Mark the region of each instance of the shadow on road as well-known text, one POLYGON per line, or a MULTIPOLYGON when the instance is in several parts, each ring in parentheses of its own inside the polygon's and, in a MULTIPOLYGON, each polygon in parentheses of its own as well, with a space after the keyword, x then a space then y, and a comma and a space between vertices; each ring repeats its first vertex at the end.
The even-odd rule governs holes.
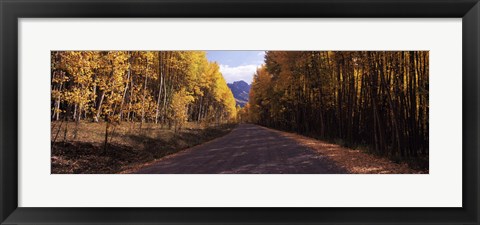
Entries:
POLYGON ((161 160, 157 163, 142 169, 137 172, 143 174, 217 174, 221 173, 232 174, 332 174, 345 173, 347 171, 337 166, 325 156, 321 155, 309 148, 299 144, 294 140, 282 136, 268 129, 256 125, 248 124, 241 124, 229 134, 215 140, 192 148, 161 160))

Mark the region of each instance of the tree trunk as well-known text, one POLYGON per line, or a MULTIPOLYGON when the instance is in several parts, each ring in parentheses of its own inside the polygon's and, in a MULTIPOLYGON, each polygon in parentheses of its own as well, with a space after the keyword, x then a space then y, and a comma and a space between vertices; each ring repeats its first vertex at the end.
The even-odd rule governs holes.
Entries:
POLYGON ((97 108, 97 113, 95 118, 94 119, 95 122, 98 122, 100 118, 102 107, 103 102, 105 95, 105 91, 102 91, 102 95, 100 99, 99 104, 97 108))

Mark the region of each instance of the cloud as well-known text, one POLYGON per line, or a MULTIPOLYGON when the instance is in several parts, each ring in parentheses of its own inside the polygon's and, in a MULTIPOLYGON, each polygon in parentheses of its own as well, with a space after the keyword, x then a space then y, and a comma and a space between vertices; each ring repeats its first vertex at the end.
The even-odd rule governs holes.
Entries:
POLYGON ((257 69, 258 65, 244 65, 235 67, 231 67, 228 65, 220 65, 220 71, 227 82, 228 83, 232 83, 236 81, 242 80, 250 84, 253 80, 253 76, 257 69))

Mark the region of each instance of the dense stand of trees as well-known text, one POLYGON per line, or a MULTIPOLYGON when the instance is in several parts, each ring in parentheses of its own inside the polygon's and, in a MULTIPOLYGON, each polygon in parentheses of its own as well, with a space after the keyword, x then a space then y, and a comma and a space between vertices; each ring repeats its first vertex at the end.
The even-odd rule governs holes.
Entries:
MULTIPOLYGON (((197 51, 52 51, 51 56, 51 95, 52 121, 75 121, 77 125, 82 120, 95 122, 106 121, 107 127, 106 137, 108 133, 108 124, 126 121, 137 123, 141 127, 145 122, 155 123, 178 129, 187 121, 202 122, 217 124, 233 120, 236 116, 235 100, 222 75, 217 64, 208 62, 205 52, 197 51)), ((63 125, 66 133, 67 126, 63 125)))
POLYGON ((400 160, 405 159, 428 159, 429 139, 429 98, 429 51, 423 51, 308 51, 267 51, 265 58, 265 65, 257 70, 252 85, 249 103, 242 113, 246 113, 251 121, 266 126, 308 134, 331 140, 340 139, 348 146, 365 146, 372 152, 400 160))

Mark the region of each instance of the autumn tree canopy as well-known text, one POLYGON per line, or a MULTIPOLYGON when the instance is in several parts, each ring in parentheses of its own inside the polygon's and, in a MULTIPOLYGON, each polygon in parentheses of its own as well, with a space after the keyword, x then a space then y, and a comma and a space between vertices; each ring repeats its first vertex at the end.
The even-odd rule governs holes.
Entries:
POLYGON ((179 130, 186 121, 213 123, 222 123, 234 120, 236 115, 235 101, 216 63, 208 62, 205 52, 197 51, 52 51, 51 56, 51 94, 52 120, 78 121, 82 120, 115 122, 119 123, 124 121, 137 122, 141 125, 146 122, 159 123, 163 125, 173 126, 179 130))
POLYGON ((394 159, 428 159, 429 139, 429 106, 428 102, 429 90, 429 51, 423 51, 294 51, 267 51, 265 58, 265 65, 257 70, 252 85, 249 103, 242 113, 246 113, 251 121, 265 126, 312 135, 324 139, 339 140, 346 146, 365 146, 373 153, 389 156, 394 159))

